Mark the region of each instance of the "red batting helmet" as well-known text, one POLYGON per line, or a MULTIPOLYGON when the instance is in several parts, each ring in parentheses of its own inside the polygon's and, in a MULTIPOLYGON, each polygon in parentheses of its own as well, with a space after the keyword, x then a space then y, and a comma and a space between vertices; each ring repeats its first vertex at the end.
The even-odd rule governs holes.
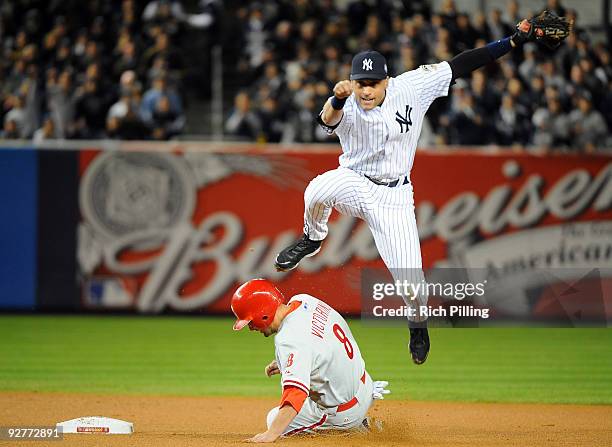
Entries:
POLYGON ((265 329, 272 323, 277 309, 279 305, 285 302, 284 296, 270 281, 263 279, 253 279, 240 286, 235 292, 231 301, 231 308, 238 320, 234 323, 233 330, 239 330, 250 323, 255 329, 265 329))

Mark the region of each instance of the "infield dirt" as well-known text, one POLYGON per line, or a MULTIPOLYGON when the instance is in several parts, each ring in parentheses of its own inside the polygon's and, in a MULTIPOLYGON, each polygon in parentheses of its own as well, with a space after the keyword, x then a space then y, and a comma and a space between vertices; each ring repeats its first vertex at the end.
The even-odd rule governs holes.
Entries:
MULTIPOLYGON (((283 445, 332 447, 373 445, 384 446, 612 446, 612 406, 454 403, 399 401, 386 400, 375 404, 369 413, 385 422, 385 429, 382 433, 322 435, 290 438, 277 441, 283 445)), ((66 435, 61 442, 17 442, 21 446, 61 445, 66 446, 218 446, 245 445, 242 440, 265 429, 265 416, 270 408, 277 404, 277 400, 260 398, 140 396, 6 392, 0 394, 0 426, 48 426, 74 417, 100 415, 127 420, 134 423, 135 431, 134 435, 66 435)))

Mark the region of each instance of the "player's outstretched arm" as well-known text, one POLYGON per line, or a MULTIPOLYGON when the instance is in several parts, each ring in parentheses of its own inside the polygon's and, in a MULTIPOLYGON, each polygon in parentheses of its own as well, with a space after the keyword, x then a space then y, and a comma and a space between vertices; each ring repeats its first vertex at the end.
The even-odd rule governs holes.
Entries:
POLYGON ((248 442, 263 443, 269 443, 273 442, 280 437, 298 413, 291 405, 283 405, 280 409, 276 417, 267 431, 256 435, 253 437, 247 440, 248 442))
POLYGON ((347 98, 352 94, 352 88, 351 81, 347 80, 344 80, 337 83, 334 87, 333 91, 334 95, 325 103, 321 115, 321 119, 325 125, 332 127, 337 125, 342 118, 343 114, 342 108, 343 108, 347 98))
POLYGON ((515 33, 511 36, 488 44, 484 47, 465 51, 457 55, 448 62, 452 70, 452 80, 467 76, 473 71, 508 53, 511 49, 529 41, 533 41, 541 43, 552 49, 556 49, 570 33, 573 25, 568 19, 544 11, 543 13, 528 20, 524 19, 517 24, 515 33))

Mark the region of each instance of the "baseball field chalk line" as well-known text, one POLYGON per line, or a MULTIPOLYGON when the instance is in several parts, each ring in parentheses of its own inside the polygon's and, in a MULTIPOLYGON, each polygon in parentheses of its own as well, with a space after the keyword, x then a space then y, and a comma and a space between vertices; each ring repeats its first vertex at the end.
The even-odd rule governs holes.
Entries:
POLYGON ((84 433, 89 434, 95 433, 106 434, 131 434, 134 432, 133 423, 117 419, 99 416, 92 416, 88 417, 81 417, 62 422, 56 424, 58 431, 61 430, 65 434, 69 433, 80 434, 84 433))

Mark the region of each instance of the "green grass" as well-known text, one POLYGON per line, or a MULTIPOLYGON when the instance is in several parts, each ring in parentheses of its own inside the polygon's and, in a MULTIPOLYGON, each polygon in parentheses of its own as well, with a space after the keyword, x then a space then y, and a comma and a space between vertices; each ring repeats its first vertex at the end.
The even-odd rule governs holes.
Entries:
MULTIPOLYGON (((232 332, 229 318, 200 318, 1 316, 0 321, 0 390, 82 392, 139 394, 276 396, 279 392, 278 380, 264 377, 263 368, 273 357, 273 341, 248 331, 232 332)), ((406 346, 408 331, 398 328, 373 328, 352 320, 351 325, 362 351, 372 378, 390 380, 393 399, 482 401, 491 402, 528 402, 612 404, 612 329, 431 329, 432 351, 426 364, 418 367, 410 363, 406 346)))

